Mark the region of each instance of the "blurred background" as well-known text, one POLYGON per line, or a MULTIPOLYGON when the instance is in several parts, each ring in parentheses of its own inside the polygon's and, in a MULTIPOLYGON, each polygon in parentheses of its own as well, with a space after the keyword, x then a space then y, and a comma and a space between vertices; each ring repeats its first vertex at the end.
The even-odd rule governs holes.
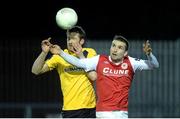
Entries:
POLYGON ((56 25, 55 16, 58 10, 64 7, 71 7, 77 12, 79 19, 77 24, 83 27, 87 34, 87 46, 96 49, 98 54, 109 54, 109 50, 112 38, 116 34, 120 34, 129 39, 130 44, 129 55, 139 58, 146 58, 142 51, 142 44, 146 39, 150 40, 153 50, 153 52, 159 61, 160 65, 160 68, 152 71, 138 72, 135 76, 135 80, 133 81, 129 96, 129 117, 135 118, 158 117, 163 118, 170 117, 175 118, 180 117, 180 67, 180 35, 179 31, 180 25, 180 9, 178 3, 173 1, 154 2, 143 1, 145 2, 131 1, 99 1, 91 0, 87 1, 73 0, 41 0, 37 1, 33 0, 19 1, 8 0, 1 3, 0 12, 1 16, 0 23, 1 28, 0 53, 1 54, 0 61, 0 118, 20 117, 38 117, 42 118, 49 117, 60 117, 62 102, 62 94, 60 88, 60 83, 57 72, 53 71, 39 76, 36 76, 31 73, 31 68, 34 61, 41 51, 41 41, 51 36, 52 38, 52 42, 60 44, 62 48, 66 48, 66 36, 65 31, 61 29, 56 25))

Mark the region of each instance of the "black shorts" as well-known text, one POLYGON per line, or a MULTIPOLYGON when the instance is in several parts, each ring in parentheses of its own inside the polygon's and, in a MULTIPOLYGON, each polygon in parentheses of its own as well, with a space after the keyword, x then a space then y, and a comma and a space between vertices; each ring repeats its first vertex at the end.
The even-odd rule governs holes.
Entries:
POLYGON ((88 109, 84 109, 74 110, 66 111, 62 111, 62 117, 65 118, 96 118, 96 109, 95 108, 92 108, 88 109))

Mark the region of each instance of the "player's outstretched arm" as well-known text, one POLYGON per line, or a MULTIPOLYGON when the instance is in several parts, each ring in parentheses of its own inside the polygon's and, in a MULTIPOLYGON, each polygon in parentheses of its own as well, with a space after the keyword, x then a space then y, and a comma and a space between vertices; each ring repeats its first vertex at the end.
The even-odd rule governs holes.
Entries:
POLYGON ((64 52, 59 45, 56 44, 52 46, 50 50, 51 53, 55 55, 59 55, 68 62, 76 66, 81 68, 86 69, 86 67, 85 62, 84 64, 82 60, 81 62, 81 59, 75 57, 64 52))
POLYGON ((143 50, 144 52, 147 56, 149 63, 149 65, 153 68, 158 68, 159 67, 159 63, 156 57, 153 55, 151 46, 149 40, 148 40, 144 43, 143 44, 143 50))
POLYGON ((149 41, 146 41, 143 45, 143 50, 146 55, 148 60, 146 60, 135 58, 130 57, 131 62, 133 65, 133 67, 134 71, 138 70, 142 71, 140 70, 150 70, 156 68, 160 67, 159 66, 159 63, 156 57, 153 55, 151 46, 150 45, 149 41))
POLYGON ((70 55, 66 53, 57 45, 52 45, 54 46, 50 49, 55 51, 53 51, 54 53, 52 54, 57 54, 59 55, 64 59, 71 64, 84 69, 86 72, 90 71, 95 70, 99 59, 99 55, 97 56, 95 56, 91 58, 86 58, 80 59, 74 56, 70 55))

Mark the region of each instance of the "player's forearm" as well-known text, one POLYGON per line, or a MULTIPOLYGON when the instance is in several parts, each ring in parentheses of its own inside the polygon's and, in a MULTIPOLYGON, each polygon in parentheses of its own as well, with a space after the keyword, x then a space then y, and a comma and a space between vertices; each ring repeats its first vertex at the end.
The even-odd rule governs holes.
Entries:
POLYGON ((86 69, 86 67, 85 62, 84 64, 82 60, 68 54, 61 50, 59 54, 61 57, 71 64, 75 65, 76 66, 81 68, 86 69))
POLYGON ((154 68, 158 68, 159 67, 159 63, 156 57, 151 53, 149 54, 151 55, 147 55, 147 57, 152 67, 153 66, 154 68))
POLYGON ((41 53, 38 57, 33 64, 32 69, 32 73, 36 74, 36 75, 40 74, 41 71, 44 65, 46 56, 47 56, 47 53, 43 52, 41 52, 41 53))

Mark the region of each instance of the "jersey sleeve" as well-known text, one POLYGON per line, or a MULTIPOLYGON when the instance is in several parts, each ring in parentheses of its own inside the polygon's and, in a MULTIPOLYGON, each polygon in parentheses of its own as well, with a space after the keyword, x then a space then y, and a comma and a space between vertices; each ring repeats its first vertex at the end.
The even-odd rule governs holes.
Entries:
POLYGON ((135 73, 136 70, 141 70, 139 71, 144 70, 150 70, 156 68, 160 67, 159 66, 159 63, 154 55, 151 53, 148 57, 147 55, 147 60, 140 59, 131 57, 129 57, 131 64, 135 73))
POLYGON ((79 59, 75 57, 68 54, 61 50, 60 55, 61 57, 65 59, 65 60, 71 64, 72 64, 78 67, 82 68, 87 72, 92 70, 96 70, 96 67, 98 63, 99 59, 99 55, 89 58, 87 58, 79 59))
POLYGON ((90 49, 90 53, 91 52, 88 57, 89 58, 90 58, 97 55, 97 53, 94 49, 90 49))
POLYGON ((100 55, 96 55, 96 56, 89 58, 81 59, 83 63, 87 64, 86 65, 86 68, 84 69, 86 72, 94 70, 96 70, 97 65, 99 60, 100 55))
POLYGON ((53 55, 50 59, 46 60, 45 64, 46 63, 50 69, 51 70, 52 70, 58 66, 58 62, 61 62, 61 59, 59 55, 53 55))

